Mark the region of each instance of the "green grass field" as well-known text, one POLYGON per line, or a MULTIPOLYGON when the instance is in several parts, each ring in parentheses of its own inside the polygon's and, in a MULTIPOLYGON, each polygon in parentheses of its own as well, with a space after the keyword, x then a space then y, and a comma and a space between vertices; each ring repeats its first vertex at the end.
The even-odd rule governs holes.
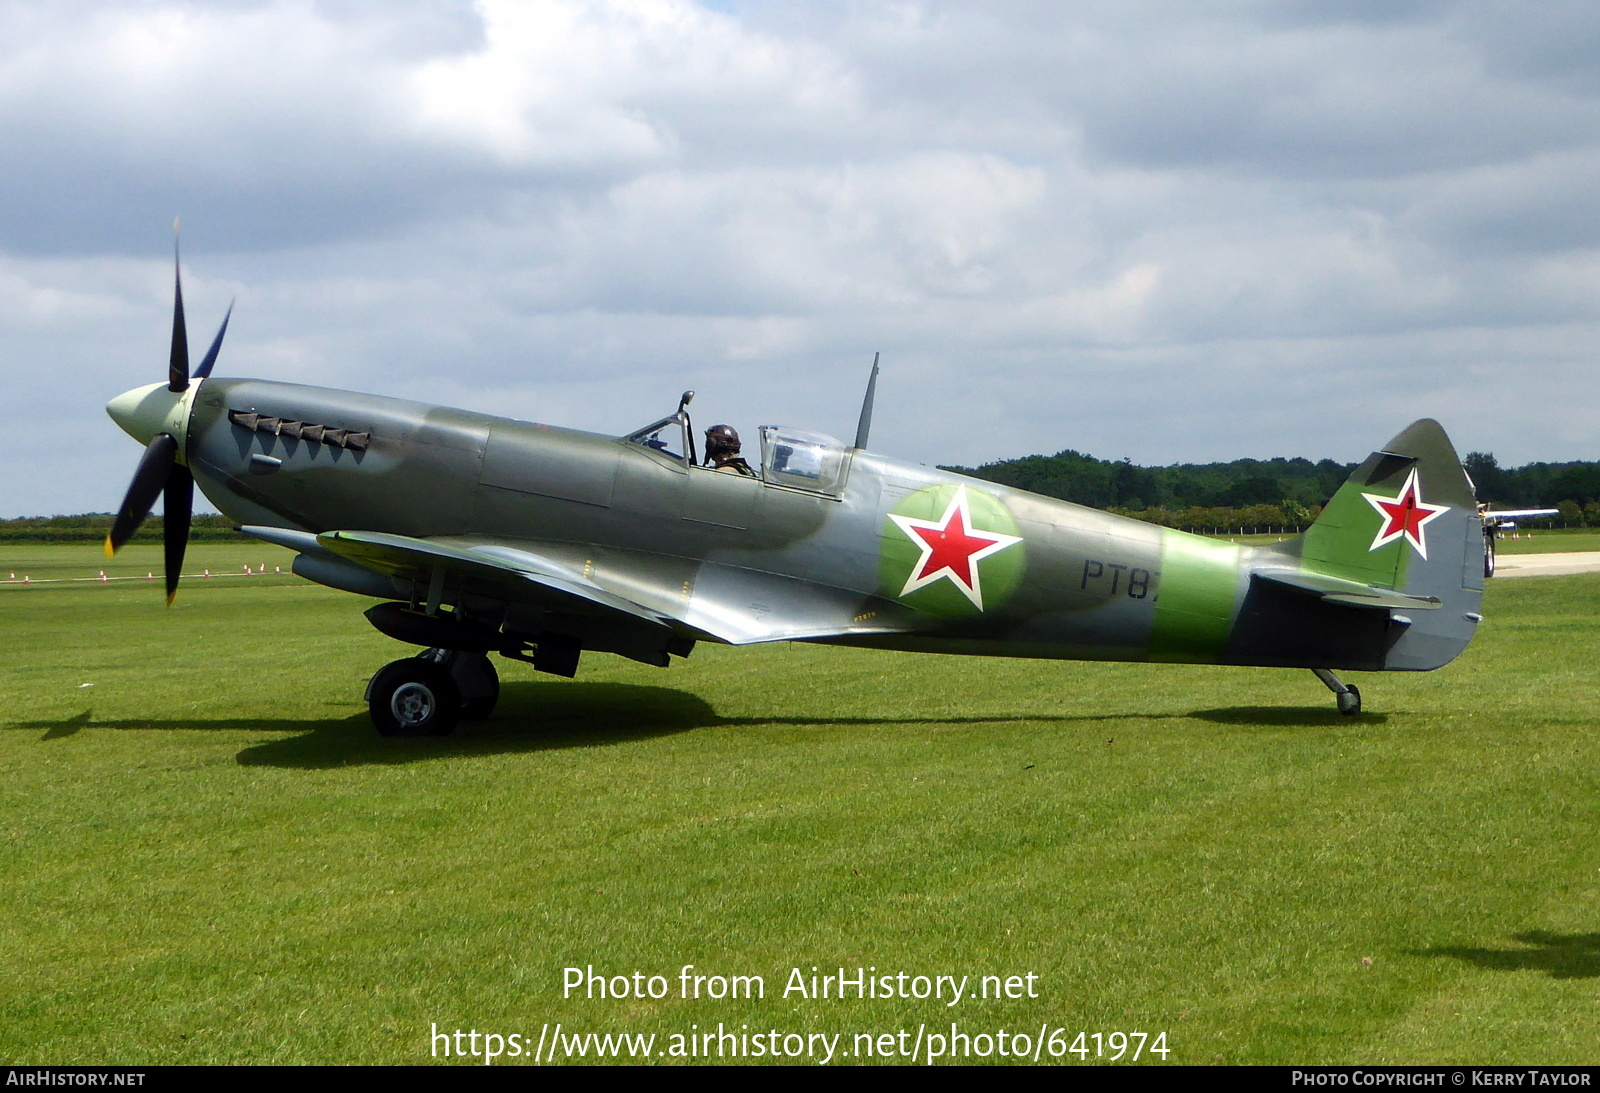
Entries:
MULTIPOLYGON (((1538 530, 1530 534, 1525 528, 1514 532, 1506 532, 1498 542, 1497 552, 1503 554, 1556 553, 1600 551, 1600 529, 1574 529, 1538 530)), ((1275 535, 1214 536, 1221 539, 1253 545, 1267 545, 1292 536, 1275 535)))
POLYGON ((1600 551, 1600 530, 1590 529, 1560 529, 1551 531, 1536 531, 1531 534, 1525 530, 1503 533, 1497 544, 1497 553, 1516 554, 1600 551), (1518 538, 1511 538, 1514 533, 1518 538))
MULTIPOLYGON (((1459 662, 1435 674, 1357 676, 1369 713, 1346 720, 1309 672, 939 658, 794 645, 740 651, 706 646, 668 672, 592 654, 574 682, 500 660, 505 697, 495 718, 440 741, 378 739, 360 701, 366 677, 407 650, 362 621, 363 600, 270 573, 287 557, 266 547, 198 544, 185 569, 221 573, 266 564, 269 576, 188 581, 170 611, 147 581, 0 587, 0 877, 0 1060, 6 1063, 428 1062, 431 1026, 538 1038, 546 1022, 577 1032, 680 1033, 717 1027, 844 1035, 940 1029, 1165 1033, 1172 1063, 1593 1063, 1600 1053, 1594 998, 1600 962, 1600 693, 1594 670, 1600 575, 1491 582, 1481 635, 1459 662), (939 1001, 784 998, 790 968, 935 975, 1036 975, 1037 998, 939 1001), (663 1000, 562 999, 563 967, 591 965, 608 974, 662 974, 672 990, 663 1000), (688 963, 704 974, 764 976, 764 1000, 679 1000, 677 971, 688 963)), ((24 547, 0 564, 67 575, 100 562, 81 547, 24 547)), ((134 577, 158 563, 129 551, 119 561, 134 577)))

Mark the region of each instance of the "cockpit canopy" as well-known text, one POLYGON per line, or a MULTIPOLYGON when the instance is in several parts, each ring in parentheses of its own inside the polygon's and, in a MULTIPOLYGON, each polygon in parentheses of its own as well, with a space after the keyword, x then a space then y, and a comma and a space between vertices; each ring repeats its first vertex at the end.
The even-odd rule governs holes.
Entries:
POLYGON ((774 484, 824 493, 836 493, 842 488, 846 466, 845 457, 846 450, 841 442, 827 435, 797 430, 781 426, 764 426, 760 429, 762 448, 762 472, 765 480, 774 484))
MULTIPOLYGON (((838 494, 843 488, 848 466, 846 446, 831 436, 779 426, 763 426, 759 429, 761 450, 759 476, 766 484, 826 494, 838 494)), ((691 424, 686 413, 680 412, 627 435, 626 440, 689 466, 696 466, 696 454, 691 424)))

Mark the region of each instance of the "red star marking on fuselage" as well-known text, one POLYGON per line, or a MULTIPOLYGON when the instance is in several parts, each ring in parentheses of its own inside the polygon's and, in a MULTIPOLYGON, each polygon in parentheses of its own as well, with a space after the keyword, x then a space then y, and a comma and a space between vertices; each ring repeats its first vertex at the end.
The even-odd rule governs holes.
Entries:
POLYGON ((921 554, 900 594, 903 597, 940 579, 948 579, 981 611, 983 607, 978 561, 1022 541, 1020 537, 973 529, 966 490, 962 485, 957 490, 939 521, 930 521, 892 514, 888 516, 920 548, 921 554))
POLYGON ((1450 506, 1430 504, 1422 500, 1417 468, 1412 467, 1398 497, 1393 498, 1370 494, 1361 494, 1384 520, 1368 551, 1375 550, 1400 538, 1406 539, 1423 559, 1427 558, 1424 528, 1429 522, 1448 510, 1450 506))

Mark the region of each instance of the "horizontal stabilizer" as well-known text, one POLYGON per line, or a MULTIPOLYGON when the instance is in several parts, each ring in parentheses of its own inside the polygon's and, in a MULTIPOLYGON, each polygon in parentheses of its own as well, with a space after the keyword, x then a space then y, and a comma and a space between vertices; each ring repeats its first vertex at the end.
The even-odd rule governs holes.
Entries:
POLYGON ((1441 607, 1441 601, 1435 597, 1418 597, 1316 572, 1290 568, 1264 568, 1254 570, 1253 575, 1261 579, 1317 596, 1329 602, 1352 606, 1385 609, 1403 609, 1432 610, 1441 607))

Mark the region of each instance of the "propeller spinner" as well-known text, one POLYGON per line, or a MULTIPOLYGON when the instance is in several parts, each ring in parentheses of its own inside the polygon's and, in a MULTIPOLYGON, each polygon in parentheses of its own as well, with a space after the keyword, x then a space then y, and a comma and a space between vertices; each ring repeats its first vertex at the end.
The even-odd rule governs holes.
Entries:
MULTIPOLYGON (((174 226, 175 301, 168 381, 128 391, 108 402, 107 412, 122 429, 147 446, 105 542, 106 556, 111 556, 129 540, 149 514, 158 493, 164 498, 164 554, 167 601, 170 607, 179 582, 192 513, 194 479, 184 460, 186 429, 194 393, 188 365, 188 341, 183 307, 176 222, 174 226)), ((211 373, 233 310, 231 305, 201 365, 194 371, 193 380, 203 379, 211 373)))

